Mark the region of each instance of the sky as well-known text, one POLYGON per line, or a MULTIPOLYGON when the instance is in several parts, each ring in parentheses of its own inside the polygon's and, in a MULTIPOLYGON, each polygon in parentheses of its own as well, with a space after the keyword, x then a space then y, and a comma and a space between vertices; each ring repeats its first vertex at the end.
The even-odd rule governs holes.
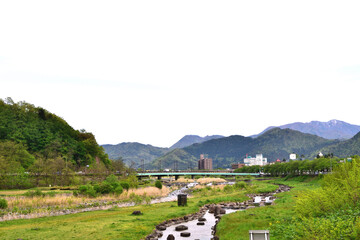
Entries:
POLYGON ((10 97, 15 101, 25 101, 44 108, 66 120, 74 129, 84 129, 94 134, 99 144, 115 144, 123 142, 137 142, 163 147, 169 147, 185 135, 247 135, 257 134, 269 126, 277 126, 293 122, 326 121, 336 119, 360 125, 359 104, 360 74, 360 1, 235 1, 191 0, 173 1, 169 0, 79 1, 23 1, 1 0, 0 5, 0 98, 10 97))

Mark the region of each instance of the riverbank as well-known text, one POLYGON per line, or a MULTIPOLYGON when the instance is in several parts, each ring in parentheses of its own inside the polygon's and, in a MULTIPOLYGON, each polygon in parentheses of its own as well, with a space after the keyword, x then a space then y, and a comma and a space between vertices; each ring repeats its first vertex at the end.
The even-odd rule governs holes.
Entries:
POLYGON ((247 188, 249 189, 235 189, 230 186, 222 190, 208 187, 195 192, 193 198, 188 198, 188 207, 178 207, 176 202, 171 202, 136 206, 121 208, 115 207, 105 210, 79 213, 60 216, 38 218, 32 219, 24 219, 0 222, 0 230, 2 239, 68 239, 72 238, 79 239, 111 239, 136 240, 145 238, 157 225, 165 220, 177 218, 198 212, 200 207, 212 203, 244 201, 249 198, 245 195, 251 192, 263 192, 277 187, 267 183, 257 182, 247 188), (132 215, 132 211, 141 211, 143 215, 132 215))
POLYGON ((282 224, 290 221, 294 215, 294 208, 297 197, 299 195, 305 190, 316 189, 320 187, 319 179, 316 177, 300 177, 298 178, 280 179, 269 181, 273 183, 288 185, 292 187, 291 191, 279 193, 276 196, 275 204, 261 208, 254 208, 228 215, 223 216, 222 219, 217 226, 217 231, 216 235, 222 240, 247 239, 249 238, 249 230, 270 230, 270 235, 272 240, 278 240, 289 239, 281 233, 276 228, 282 224))
MULTIPOLYGON (((167 220, 157 225, 154 231, 146 237, 146 240, 167 239, 167 237, 171 235, 175 237, 175 239, 181 238, 181 234, 185 234, 194 238, 203 239, 212 239, 216 232, 217 225, 223 216, 228 213, 239 211, 243 211, 257 207, 262 207, 266 205, 274 205, 275 194, 289 191, 290 187, 283 185, 279 185, 279 187, 276 191, 272 192, 257 194, 249 194, 247 195, 250 199, 243 202, 231 202, 219 204, 207 204, 200 208, 198 212, 193 214, 187 215, 181 218, 167 220), (185 226, 187 231, 181 233, 175 229, 185 226), (198 223, 202 221, 202 225, 198 223)), ((218 239, 215 236, 214 239, 218 239)))

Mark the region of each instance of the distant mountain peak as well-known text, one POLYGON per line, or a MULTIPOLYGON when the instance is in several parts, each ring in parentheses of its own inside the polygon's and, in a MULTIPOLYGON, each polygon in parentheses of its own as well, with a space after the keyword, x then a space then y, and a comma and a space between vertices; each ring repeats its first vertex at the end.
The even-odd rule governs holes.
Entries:
POLYGON ((180 139, 180 140, 170 147, 170 149, 181 148, 183 148, 191 145, 196 143, 200 143, 214 139, 222 138, 225 136, 217 135, 208 135, 204 137, 201 137, 197 135, 185 135, 184 137, 180 139))
POLYGON ((285 129, 287 128, 305 133, 316 135, 328 139, 350 139, 360 131, 360 126, 347 123, 336 119, 333 119, 326 122, 315 121, 307 122, 308 123, 297 122, 276 127, 272 126, 265 129, 264 131, 257 135, 251 137, 256 137, 261 135, 269 130, 273 128, 278 128, 285 129))

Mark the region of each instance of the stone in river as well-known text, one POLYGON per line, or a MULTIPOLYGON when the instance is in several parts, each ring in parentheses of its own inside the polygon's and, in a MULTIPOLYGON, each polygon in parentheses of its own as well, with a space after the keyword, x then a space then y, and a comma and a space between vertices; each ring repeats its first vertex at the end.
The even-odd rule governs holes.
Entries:
POLYGON ((174 235, 170 234, 169 234, 167 238, 167 240, 175 240, 175 239, 174 235))
POLYGON ((178 225, 180 226, 176 226, 175 229, 177 231, 181 231, 186 230, 189 228, 187 226, 183 225, 178 225))
POLYGON ((190 235, 190 232, 184 232, 180 233, 180 236, 185 237, 190 237, 191 233, 190 235))

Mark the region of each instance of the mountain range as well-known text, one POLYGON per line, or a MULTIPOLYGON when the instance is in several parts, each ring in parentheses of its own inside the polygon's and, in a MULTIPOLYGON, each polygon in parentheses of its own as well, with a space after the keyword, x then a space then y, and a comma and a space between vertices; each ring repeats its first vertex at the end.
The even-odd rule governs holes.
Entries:
POLYGON ((195 135, 186 135, 173 145, 169 148, 163 148, 157 147, 147 144, 143 144, 135 142, 130 142, 122 143, 114 145, 108 144, 102 145, 105 151, 109 156, 110 160, 111 159, 117 160, 121 158, 128 166, 133 166, 137 168, 142 166, 144 163, 146 167, 150 166, 152 161, 164 155, 173 149, 179 148, 183 148, 191 145, 195 143, 201 143, 209 140, 214 139, 222 138, 224 136, 216 135, 202 137, 195 135))
POLYGON ((142 160, 144 160, 144 164, 148 164, 157 158, 167 153, 170 150, 167 148, 161 148, 134 142, 130 143, 122 143, 115 145, 107 144, 102 146, 107 154, 108 154, 110 159, 117 160, 121 158, 126 165, 138 168, 142 164, 142 160))
POLYGON ((340 157, 344 157, 355 154, 360 154, 360 134, 356 134, 360 131, 360 126, 349 124, 345 122, 337 120, 333 120, 326 122, 313 121, 308 123, 293 123, 276 127, 269 127, 259 134, 248 137, 237 135, 226 137, 218 135, 202 137, 194 135, 187 135, 174 144, 169 148, 158 148, 153 146, 136 143, 124 143, 116 145, 103 145, 106 153, 108 153, 110 158, 115 159, 121 157, 128 165, 132 163, 136 166, 141 166, 143 158, 147 169, 169 168, 183 169, 196 168, 198 159, 200 154, 204 154, 213 159, 213 168, 228 168, 232 163, 241 162, 246 155, 254 155, 261 152, 270 162, 279 159, 288 159, 290 153, 294 153, 307 158, 314 158, 320 150, 325 154, 332 153, 336 156, 340 157))
MULTIPOLYGON (((319 136, 328 139, 350 139, 360 131, 360 126, 347 123, 342 121, 336 120, 331 120, 327 122, 313 121, 307 123, 297 122, 284 125, 278 126, 278 128, 285 129, 290 129, 319 136)), ((260 133, 251 137, 256 137, 261 135, 271 129, 276 127, 270 126, 260 133)))
POLYGON ((162 168, 172 168, 177 160, 177 169, 186 169, 190 166, 194 168, 200 155, 205 153, 208 157, 213 159, 213 168, 229 168, 232 163, 242 162, 246 155, 251 156, 261 153, 271 162, 277 159, 288 159, 291 152, 309 158, 316 156, 319 150, 341 142, 338 140, 331 140, 289 129, 273 128, 256 138, 240 136, 236 135, 207 141, 199 144, 195 144, 181 149, 174 149, 163 156, 155 160, 153 166, 159 166, 161 161, 162 168))

